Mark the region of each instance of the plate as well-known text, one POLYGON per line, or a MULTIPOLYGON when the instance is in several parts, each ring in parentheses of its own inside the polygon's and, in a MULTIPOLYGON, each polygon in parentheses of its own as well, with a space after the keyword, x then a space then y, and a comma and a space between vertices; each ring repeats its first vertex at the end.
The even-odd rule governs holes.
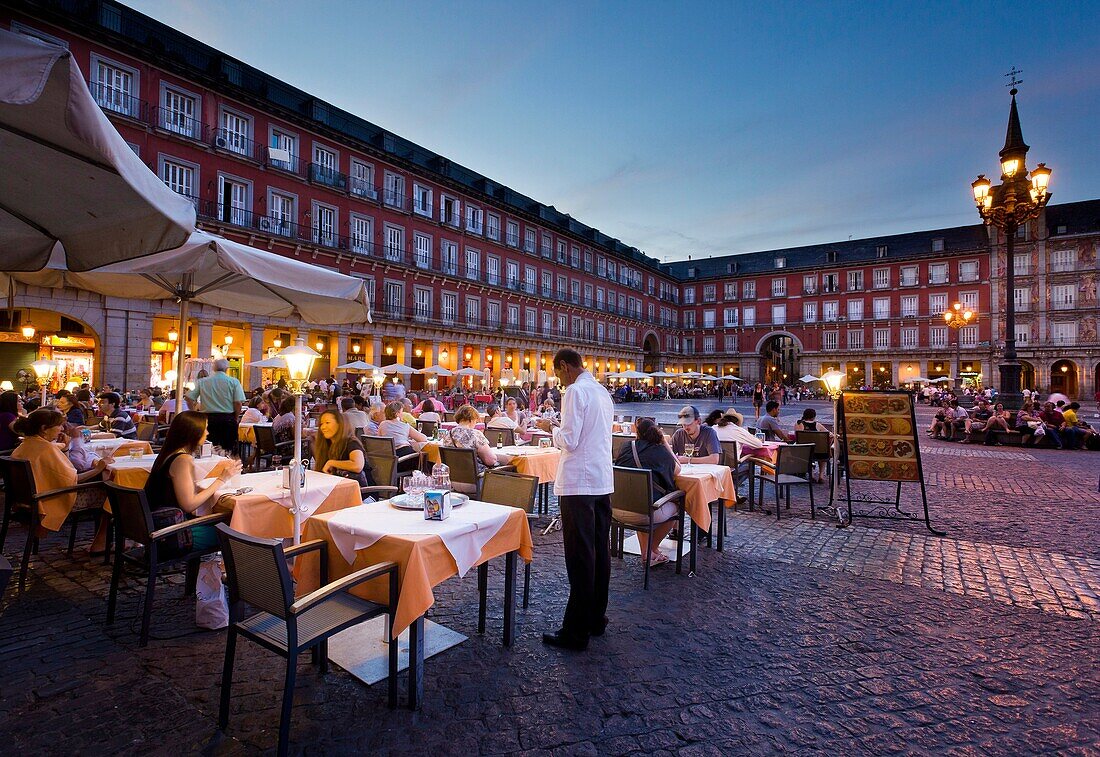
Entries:
MULTIPOLYGON (((423 510, 423 506, 409 506, 406 494, 400 494, 388 500, 391 505, 399 509, 408 510, 423 510)), ((469 496, 461 493, 451 492, 452 504, 452 508, 460 507, 469 501, 469 496)))

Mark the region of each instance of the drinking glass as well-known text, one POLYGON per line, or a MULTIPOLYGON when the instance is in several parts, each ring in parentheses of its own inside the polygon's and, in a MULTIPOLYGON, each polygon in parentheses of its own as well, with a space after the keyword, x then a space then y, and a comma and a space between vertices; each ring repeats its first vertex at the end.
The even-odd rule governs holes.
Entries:
POLYGON ((272 465, 275 471, 282 471, 282 455, 272 455, 272 465))
POLYGON ((695 451, 695 445, 691 443, 685 443, 685 456, 690 458, 694 457, 695 451))

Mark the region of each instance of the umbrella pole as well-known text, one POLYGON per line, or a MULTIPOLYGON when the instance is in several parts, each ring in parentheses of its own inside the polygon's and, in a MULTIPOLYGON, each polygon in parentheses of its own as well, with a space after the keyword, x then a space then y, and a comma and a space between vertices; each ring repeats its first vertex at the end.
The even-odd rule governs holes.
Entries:
POLYGON ((179 328, 177 334, 176 397, 174 415, 182 411, 184 404, 184 374, 185 354, 187 338, 187 325, 189 302, 188 298, 181 298, 180 305, 179 328))
POLYGON ((303 407, 302 394, 299 390, 295 395, 294 457, 290 464, 290 488, 294 523, 293 544, 297 546, 300 542, 301 524, 301 489, 300 485, 302 470, 302 419, 303 407))

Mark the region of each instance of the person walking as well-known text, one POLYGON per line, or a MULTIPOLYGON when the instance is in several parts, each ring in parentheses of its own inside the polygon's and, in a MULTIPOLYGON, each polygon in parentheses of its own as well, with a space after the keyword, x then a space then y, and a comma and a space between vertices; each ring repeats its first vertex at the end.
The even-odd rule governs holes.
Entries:
POLYGON ((605 632, 610 576, 610 536, 611 512, 610 493, 614 490, 611 449, 612 400, 607 392, 583 366, 580 353, 568 348, 557 351, 551 363, 560 386, 567 388, 562 399, 560 421, 543 420, 538 423, 544 431, 552 431, 554 446, 562 450, 554 488, 559 500, 565 557, 570 593, 562 625, 557 632, 543 634, 543 642, 550 646, 579 651, 586 649, 591 635, 600 636, 605 632))
POLYGON ((227 359, 222 358, 214 361, 212 374, 197 380, 195 389, 187 395, 193 403, 197 401, 199 410, 207 416, 208 439, 215 445, 227 451, 235 450, 238 443, 238 422, 245 399, 244 391, 239 381, 227 374, 229 363, 227 359))

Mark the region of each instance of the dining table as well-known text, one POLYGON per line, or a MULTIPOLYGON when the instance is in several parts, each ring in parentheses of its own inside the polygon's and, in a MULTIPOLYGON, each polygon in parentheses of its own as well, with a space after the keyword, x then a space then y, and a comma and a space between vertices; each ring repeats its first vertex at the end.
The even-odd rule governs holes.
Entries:
MULTIPOLYGON (((269 470, 256 473, 241 474, 233 478, 219 492, 214 512, 231 512, 230 527, 249 535, 262 538, 291 538, 295 535, 290 488, 284 488, 284 470, 269 470)), ((360 505, 363 501, 357 481, 316 471, 306 471, 306 487, 302 491, 300 516, 303 524, 314 514, 331 512, 360 505)))
POLYGON ((85 443, 85 447, 101 457, 120 457, 128 455, 131 450, 136 448, 141 450, 143 454, 149 454, 153 452, 151 444, 147 441, 134 440, 111 436, 107 438, 98 438, 93 434, 92 440, 85 443))
POLYGON ((704 532, 709 532, 712 524, 711 503, 718 502, 719 521, 718 528, 718 550, 723 552, 724 542, 725 508, 736 505, 737 494, 731 470, 728 466, 717 464, 682 464, 675 478, 676 488, 684 492, 684 509, 694 525, 704 532))
POLYGON ((498 464, 514 466, 517 473, 534 476, 539 479, 538 494, 538 508, 540 514, 549 514, 549 491, 556 480, 558 468, 562 453, 560 449, 550 446, 540 446, 536 443, 528 445, 503 446, 494 449, 498 464))
MULTIPOLYGON (((148 478, 157 455, 150 453, 136 457, 128 456, 115 458, 107 467, 104 475, 105 479, 113 481, 119 485, 131 488, 143 488, 148 478)), ((228 458, 217 454, 194 459, 196 481, 219 475, 232 461, 228 458)))
MULTIPOLYGON (((446 520, 425 520, 422 509, 403 509, 386 500, 335 511, 318 512, 304 522, 303 541, 322 540, 327 544, 325 562, 329 582, 380 562, 393 561, 398 565, 398 594, 396 615, 389 634, 395 641, 404 630, 409 629, 411 686, 409 693, 409 707, 418 709, 423 698, 424 619, 436 600, 432 589, 452 577, 463 577, 473 568, 478 568, 479 606, 479 633, 484 633, 489 560, 505 556, 505 578, 503 645, 511 648, 515 637, 515 607, 517 556, 529 563, 533 558, 533 543, 526 513, 521 509, 472 500, 452 509, 446 520)), ((296 558, 297 593, 300 597, 320 587, 320 553, 310 551, 296 558)), ((389 601, 389 582, 382 577, 356 586, 351 593, 368 600, 385 603, 389 601)))

